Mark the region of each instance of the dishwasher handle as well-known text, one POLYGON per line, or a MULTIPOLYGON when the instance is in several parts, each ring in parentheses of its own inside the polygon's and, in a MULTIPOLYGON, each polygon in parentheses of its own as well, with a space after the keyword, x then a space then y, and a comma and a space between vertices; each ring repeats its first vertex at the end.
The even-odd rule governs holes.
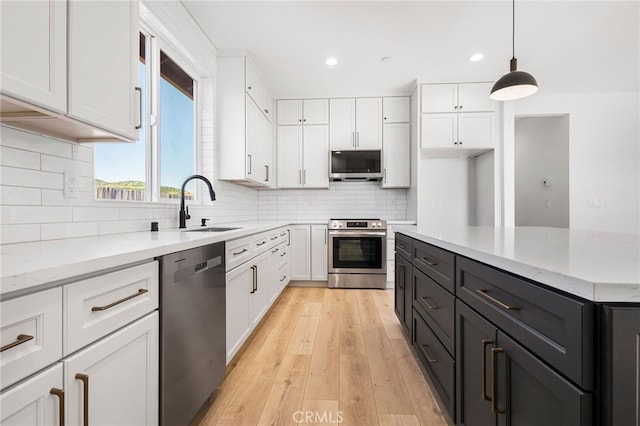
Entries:
POLYGON ((223 266, 222 260, 222 256, 217 256, 204 262, 199 263, 190 265, 176 272, 174 276, 174 282, 177 282, 198 274, 202 273, 216 267, 220 267, 223 266))

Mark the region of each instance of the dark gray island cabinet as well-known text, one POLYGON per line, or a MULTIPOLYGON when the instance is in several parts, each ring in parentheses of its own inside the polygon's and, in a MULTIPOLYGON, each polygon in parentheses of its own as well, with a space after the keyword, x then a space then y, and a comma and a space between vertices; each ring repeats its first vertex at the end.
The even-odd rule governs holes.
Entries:
POLYGON ((559 426, 588 425, 617 426, 640 424, 640 303, 599 303, 581 298, 425 242, 396 231, 396 312, 428 377, 451 420, 457 425, 478 426, 501 425, 559 426))

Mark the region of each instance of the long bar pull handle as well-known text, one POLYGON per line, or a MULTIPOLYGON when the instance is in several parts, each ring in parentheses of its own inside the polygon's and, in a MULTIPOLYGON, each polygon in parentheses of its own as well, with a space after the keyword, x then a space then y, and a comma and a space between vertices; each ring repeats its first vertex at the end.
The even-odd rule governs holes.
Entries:
POLYGON ((491 399, 486 393, 486 350, 487 346, 494 343, 492 340, 488 340, 482 339, 482 369, 481 367, 482 374, 481 378, 482 388, 482 401, 491 401, 491 399))
POLYGON ((83 381, 83 426, 89 426, 89 375, 79 373, 75 375, 75 379, 83 381))
POLYGON ((255 280, 254 278, 255 286, 255 292, 259 291, 258 290, 258 267, 256 264, 254 267, 255 280))
POLYGON ((238 252, 233 252, 232 254, 235 256, 239 255, 248 251, 246 248, 238 252))
POLYGON ((355 149, 356 146, 355 137, 355 132, 352 132, 352 145, 355 149))
POLYGON ((400 289, 404 289, 404 285, 403 281, 404 275, 403 271, 405 267, 405 265, 400 263, 397 263, 397 274, 399 286, 400 289))
POLYGON ((485 298, 491 301, 501 307, 507 310, 521 310, 518 306, 506 304, 488 294, 488 290, 479 289, 475 291, 485 298))
POLYGON ((426 349, 427 347, 428 349, 428 345, 420 345, 422 352, 429 362, 433 363, 437 362, 437 360, 429 355, 426 349))
POLYGON ((356 148, 360 147, 359 146, 359 132, 356 132, 356 148))
POLYGON ((433 261, 428 258, 424 257, 422 257, 422 260, 426 263, 431 266, 437 266, 438 264, 437 262, 433 261))
POLYGON ((59 400, 59 426, 64 426, 65 424, 65 401, 64 390, 56 388, 52 388, 50 391, 50 394, 57 396, 59 400))
POLYGON ((428 308, 434 310, 439 308, 439 306, 435 305, 432 304, 427 301, 431 298, 427 297, 422 297, 423 302, 427 305, 428 308))
POLYGON ((252 291, 249 293, 252 294, 256 292, 255 287, 256 287, 255 280, 256 282, 255 270, 255 266, 251 266, 250 268, 252 271, 252 291))
POLYGON ((143 114, 143 106, 142 91, 141 87, 135 87, 135 91, 138 92, 139 106, 139 111, 138 123, 135 127, 136 130, 142 128, 143 114))
POLYGON ((268 182, 269 180, 269 166, 267 165, 265 165, 266 170, 266 174, 265 181, 268 182))
POLYGON ((33 339, 34 337, 30 335, 21 334, 17 336, 17 340, 4 346, 0 347, 0 352, 10 349, 26 342, 33 339))
POLYGON ((503 348, 492 348, 491 351, 492 376, 491 389, 491 411, 494 413, 502 414, 505 412, 498 409, 497 404, 497 387, 496 383, 497 379, 497 353, 503 352, 503 348))
POLYGON ((103 311, 111 308, 122 303, 127 301, 144 294, 148 292, 150 290, 146 289, 139 289, 137 293, 134 294, 121 299, 107 305, 101 306, 95 306, 90 309, 94 312, 99 311, 103 311))
POLYGON ((247 174, 252 174, 252 155, 247 155, 249 162, 249 166, 247 174))
POLYGON ((303 169, 303 184, 307 185, 306 184, 306 169, 303 169))

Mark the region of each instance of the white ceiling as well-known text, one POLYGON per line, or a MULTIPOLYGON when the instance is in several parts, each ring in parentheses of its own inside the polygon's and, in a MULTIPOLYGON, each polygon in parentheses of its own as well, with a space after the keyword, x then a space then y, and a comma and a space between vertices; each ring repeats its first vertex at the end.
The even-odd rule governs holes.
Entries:
MULTIPOLYGON (((505 1, 276 1, 209 1, 181 0, 186 8, 218 49, 247 49, 266 85, 274 98, 370 96, 408 94, 417 80, 422 82, 493 81, 508 70, 511 53, 511 1, 505 1), (482 52, 486 57, 476 64, 466 59, 476 52, 482 52), (323 63, 328 56, 335 56, 340 63, 331 69, 323 63), (384 55, 393 58, 387 62, 379 61, 384 55)), ((640 91, 640 1, 516 1, 516 55, 519 69, 532 73, 538 81, 541 93, 640 91)))

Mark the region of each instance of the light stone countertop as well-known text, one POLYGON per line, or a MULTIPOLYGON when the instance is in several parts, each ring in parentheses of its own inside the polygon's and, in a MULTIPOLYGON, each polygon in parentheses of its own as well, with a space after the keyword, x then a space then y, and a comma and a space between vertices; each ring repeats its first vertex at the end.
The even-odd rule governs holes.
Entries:
POLYGON ((640 303, 640 235, 624 234, 545 227, 460 227, 449 229, 434 229, 413 225, 394 226, 395 231, 498 268, 591 301, 606 302, 625 302, 640 303))

